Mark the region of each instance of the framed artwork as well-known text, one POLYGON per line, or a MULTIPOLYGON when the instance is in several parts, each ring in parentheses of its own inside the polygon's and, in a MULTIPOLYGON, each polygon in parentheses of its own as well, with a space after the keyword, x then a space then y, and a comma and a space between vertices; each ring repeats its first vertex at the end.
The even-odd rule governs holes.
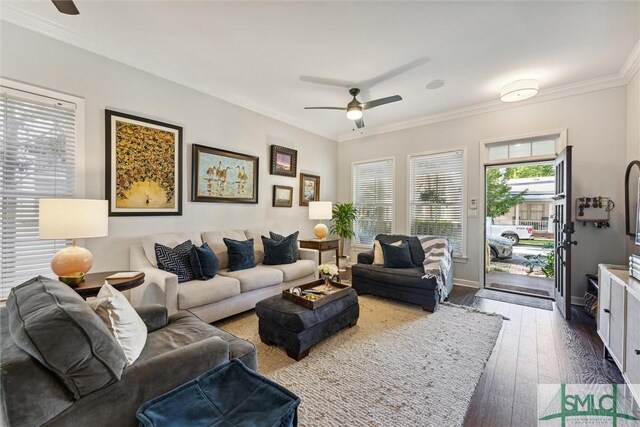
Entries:
POLYGON ((277 185, 273 185, 273 207, 292 207, 293 191, 293 187, 277 185))
POLYGON ((275 145, 271 145, 271 161, 270 174, 284 176, 295 177, 297 173, 297 150, 292 149, 275 145))
POLYGON ((320 201, 320 178, 319 176, 301 173, 300 175, 299 206, 308 206, 310 201, 320 201))
POLYGON ((109 216, 137 216, 182 215, 182 127, 107 109, 105 113, 106 147, 106 195, 109 202, 109 216))
POLYGON ((192 202, 237 203, 258 203, 259 157, 200 145, 193 144, 192 149, 192 202))

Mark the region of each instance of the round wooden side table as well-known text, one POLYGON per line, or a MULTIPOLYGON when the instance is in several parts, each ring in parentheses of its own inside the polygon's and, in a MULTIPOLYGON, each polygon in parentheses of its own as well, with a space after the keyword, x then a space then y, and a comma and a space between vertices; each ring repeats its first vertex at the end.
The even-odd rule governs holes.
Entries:
MULTIPOLYGON (((95 297, 105 282, 107 277, 119 272, 117 271, 108 271, 104 272, 89 273, 85 277, 85 281, 79 285, 71 288, 84 298, 95 297)), ((145 276, 143 272, 139 275, 133 278, 118 279, 110 280, 108 283, 119 291, 122 291, 134 288, 143 284, 145 276)))

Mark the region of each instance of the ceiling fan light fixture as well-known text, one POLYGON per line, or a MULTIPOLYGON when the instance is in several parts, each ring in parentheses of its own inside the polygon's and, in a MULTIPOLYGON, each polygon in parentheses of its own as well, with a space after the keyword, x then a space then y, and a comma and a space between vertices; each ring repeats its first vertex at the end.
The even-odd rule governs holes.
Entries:
POLYGON ((538 81, 534 79, 524 79, 522 80, 518 80, 508 84, 503 87, 500 92, 500 99, 504 102, 515 102, 528 99, 536 95, 539 89, 538 81))
POLYGON ((346 114, 348 119, 352 120, 356 120, 361 119, 363 115, 362 110, 362 108, 358 106, 353 106, 355 107, 349 107, 346 114))

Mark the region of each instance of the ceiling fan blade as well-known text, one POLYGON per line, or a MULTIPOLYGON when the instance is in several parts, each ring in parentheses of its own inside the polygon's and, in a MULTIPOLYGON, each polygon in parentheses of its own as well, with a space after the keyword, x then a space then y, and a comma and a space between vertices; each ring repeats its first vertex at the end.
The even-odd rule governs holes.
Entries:
POLYGON ((363 118, 359 118, 361 119, 354 120, 354 122, 357 128, 360 129, 364 127, 364 123, 363 118))
POLYGON ((426 57, 420 57, 414 60, 379 75, 370 79, 362 81, 357 83, 356 86, 362 89, 369 89, 378 84, 382 82, 393 78, 410 70, 426 63, 431 59, 425 56, 426 57))
POLYGON ((75 5, 72 0, 52 0, 52 2, 58 10, 60 12, 64 14, 71 15, 79 15, 79 11, 75 5))
POLYGON ((346 111, 347 109, 343 107, 304 107, 304 109, 311 109, 330 110, 335 110, 346 111))
POLYGON ((339 87, 348 88, 354 87, 354 82, 350 81, 335 79, 312 76, 302 75, 299 78, 300 81, 308 83, 331 86, 339 87))
POLYGON ((394 96, 387 97, 374 100, 362 103, 361 104, 362 109, 365 110, 390 103, 400 101, 402 100, 402 97, 398 95, 394 95, 394 96))

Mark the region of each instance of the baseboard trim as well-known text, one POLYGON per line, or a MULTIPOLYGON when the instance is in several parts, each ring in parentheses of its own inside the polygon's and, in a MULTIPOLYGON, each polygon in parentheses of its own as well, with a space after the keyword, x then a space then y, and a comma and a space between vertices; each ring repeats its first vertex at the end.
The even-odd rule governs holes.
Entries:
POLYGON ((463 279, 456 278, 454 277, 453 281, 454 285, 465 287, 474 288, 478 289, 481 287, 479 282, 463 279))
POLYGON ((584 297, 572 297, 571 300, 571 304, 574 305, 578 306, 582 306, 584 307, 586 305, 584 297))

